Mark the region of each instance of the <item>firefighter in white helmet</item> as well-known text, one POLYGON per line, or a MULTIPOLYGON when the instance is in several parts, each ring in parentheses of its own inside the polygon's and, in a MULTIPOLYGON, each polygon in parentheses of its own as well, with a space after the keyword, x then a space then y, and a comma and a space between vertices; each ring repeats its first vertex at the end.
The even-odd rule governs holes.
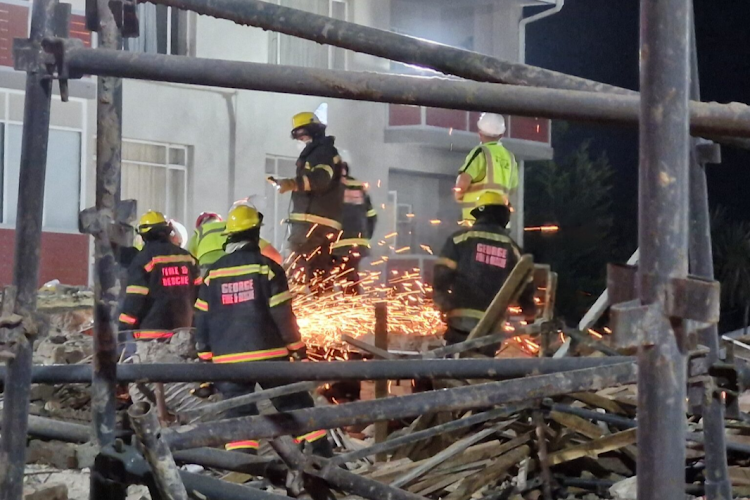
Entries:
POLYGON ((518 168, 514 155, 499 142, 507 130, 503 115, 488 113, 483 113, 477 123, 481 144, 474 148, 468 155, 458 174, 454 191, 456 200, 461 204, 463 221, 474 221, 474 217, 471 213, 477 206, 477 202, 482 195, 489 192, 498 193, 504 197, 506 207, 509 203, 509 198, 518 186, 518 168))

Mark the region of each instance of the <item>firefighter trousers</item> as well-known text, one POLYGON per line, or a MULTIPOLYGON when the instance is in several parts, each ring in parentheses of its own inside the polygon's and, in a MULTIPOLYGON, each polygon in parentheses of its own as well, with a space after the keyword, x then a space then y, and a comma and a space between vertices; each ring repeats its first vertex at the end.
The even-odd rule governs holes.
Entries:
MULTIPOLYGON (((314 407, 314 400, 308 392, 300 392, 270 399, 274 406, 279 412, 285 412, 314 407)), ((325 430, 318 430, 299 436, 293 436, 298 444, 310 443, 315 454, 328 458, 333 456, 333 451, 325 430)), ((256 383, 244 383, 222 382, 215 385, 225 400, 253 393, 255 389, 256 383)), ((259 415, 259 411, 255 403, 230 409, 225 413, 224 418, 234 418, 259 415)), ((259 443, 254 440, 245 440, 228 443, 224 446, 227 450, 242 451, 251 453, 258 449, 259 443)), ((274 388, 284 384, 263 383, 261 388, 265 390, 274 388)))

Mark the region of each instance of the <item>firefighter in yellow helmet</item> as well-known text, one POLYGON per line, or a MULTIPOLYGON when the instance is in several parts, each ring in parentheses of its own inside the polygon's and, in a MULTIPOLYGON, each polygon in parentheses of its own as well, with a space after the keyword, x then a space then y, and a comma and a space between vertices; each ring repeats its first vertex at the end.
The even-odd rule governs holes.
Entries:
POLYGON ((462 209, 462 217, 464 221, 474 221, 472 211, 479 205, 478 201, 483 194, 491 192, 503 196, 503 205, 509 205, 510 195, 517 189, 519 180, 518 168, 514 155, 503 146, 500 141, 506 131, 505 119, 501 114, 483 113, 477 123, 479 137, 481 144, 473 149, 468 155, 458 174, 454 191, 455 197, 462 209))
MULTIPOLYGON (((196 302, 196 346, 200 359, 229 364, 266 360, 285 361, 306 359, 306 346, 301 337, 292 305, 292 298, 284 271, 280 265, 261 254, 259 246, 262 215, 253 207, 242 204, 236 206, 230 211, 226 225, 226 254, 210 266, 196 302)), ((309 393, 301 392, 272 399, 277 409, 282 412, 315 406, 309 393)), ((299 442, 310 442, 317 453, 331 456, 331 449, 325 431, 316 431, 297 437, 299 442)), ((255 381, 247 381, 242 383, 219 383, 216 387, 226 399, 254 392, 255 381)), ((259 447, 256 440, 242 440, 225 444, 227 450, 240 450, 253 453, 259 447)), ((230 410, 228 418, 259 414, 254 404, 230 410)), ((265 390, 273 384, 263 384, 265 390)))
POLYGON ((290 224, 289 249, 300 258, 295 261, 304 264, 306 282, 322 282, 330 273, 335 264, 329 248, 343 227, 341 223, 344 187, 341 181, 341 160, 334 143, 334 138, 325 134, 326 126, 311 112, 303 112, 294 116, 292 120, 291 138, 299 142, 302 149, 296 164, 296 174, 294 178, 280 179, 268 178, 277 188, 281 194, 291 191, 292 209, 288 219, 290 224))
POLYGON ((145 245, 134 257, 128 268, 126 295, 119 318, 120 332, 133 331, 132 337, 136 340, 165 340, 171 338, 175 330, 181 328, 189 328, 192 324, 196 285, 198 281, 198 271, 194 258, 185 250, 171 242, 172 228, 162 212, 148 211, 140 218, 138 231, 145 245))
MULTIPOLYGON (((202 212, 196 220, 196 228, 188 243, 188 250, 198 261, 202 276, 205 276, 205 272, 208 267, 225 254, 224 249, 227 239, 225 232, 226 228, 226 223, 219 214, 212 212, 202 212)), ((262 254, 281 264, 283 259, 281 255, 269 241, 260 238, 260 247, 262 254)), ((237 203, 243 203, 243 200, 237 203)))
MULTIPOLYGON (((466 340, 470 332, 474 328, 520 258, 521 252, 506 230, 509 212, 503 194, 488 191, 480 197, 471 215, 477 220, 472 227, 462 229, 453 234, 445 244, 435 264, 434 275, 434 302, 447 317, 446 343, 450 345, 466 340)), ((530 283, 522 294, 519 302, 526 316, 532 318, 534 314, 533 288, 530 283)), ((493 356, 496 348, 492 346, 481 351, 486 355, 493 356)))

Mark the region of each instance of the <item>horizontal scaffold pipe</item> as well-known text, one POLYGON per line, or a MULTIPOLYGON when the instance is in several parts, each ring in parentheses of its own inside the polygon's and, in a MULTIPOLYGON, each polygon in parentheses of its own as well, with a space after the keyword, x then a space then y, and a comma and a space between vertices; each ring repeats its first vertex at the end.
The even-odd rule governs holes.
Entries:
POLYGON ((265 439, 286 435, 299 435, 319 429, 329 429, 418 416, 424 413, 461 410, 521 402, 632 383, 636 380, 637 366, 631 362, 620 364, 545 375, 538 375, 520 379, 445 389, 398 397, 319 407, 261 416, 237 418, 209 423, 176 427, 164 431, 164 437, 171 448, 176 450, 207 446, 218 446, 230 441, 241 439, 265 439))
MULTIPOLYGON (((637 96, 491 84, 432 77, 421 77, 361 72, 349 72, 153 54, 133 53, 103 49, 76 48, 66 50, 65 57, 70 76, 95 75, 272 92, 320 96, 332 98, 422 106, 471 111, 484 111, 517 115, 605 124, 638 126, 640 103, 637 96)), ((716 134, 750 138, 750 106, 742 104, 691 103, 691 129, 694 134, 716 134)))
MULTIPOLYGON (((308 363, 292 363, 281 361, 269 361, 229 364, 193 363, 173 364, 118 364, 117 376, 118 382, 131 383, 143 381, 168 383, 187 382, 254 381, 264 383, 288 383, 302 381, 427 379, 504 379, 521 377, 536 373, 541 374, 612 365, 625 362, 635 362, 633 357, 608 357, 604 358, 548 358, 504 359, 414 360, 380 361, 339 361, 308 363)), ((91 365, 38 365, 33 367, 32 378, 33 383, 46 384, 91 383, 91 365)), ((0 365, 0 380, 5 378, 5 367, 0 365)))
POLYGON ((501 60, 487 55, 393 32, 336 19, 258 0, 147 0, 152 3, 165 5, 214 17, 233 21, 238 24, 256 27, 318 42, 407 64, 423 67, 475 81, 621 94, 636 94, 634 91, 534 66, 501 60))

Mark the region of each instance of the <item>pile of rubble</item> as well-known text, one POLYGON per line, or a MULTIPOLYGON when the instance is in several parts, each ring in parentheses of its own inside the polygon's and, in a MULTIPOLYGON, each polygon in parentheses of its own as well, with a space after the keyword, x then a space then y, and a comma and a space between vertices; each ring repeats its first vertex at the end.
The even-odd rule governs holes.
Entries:
MULTIPOLYGON (((636 449, 636 388, 632 384, 593 392, 571 393, 546 399, 472 411, 431 413, 412 419, 391 421, 387 425, 387 439, 377 438, 379 424, 334 429, 330 434, 337 448, 334 463, 359 476, 396 487, 423 498, 458 500, 528 500, 560 498, 594 500, 601 498, 635 499, 636 449)), ((88 499, 89 471, 98 450, 84 438, 65 442, 32 438, 28 444, 27 499, 88 499)), ((41 365, 90 363, 92 352, 90 295, 77 291, 65 294, 55 294, 39 304, 49 305, 49 329, 35 344, 34 362, 41 365)), ((73 384, 63 386, 33 385, 31 415, 73 424, 85 430, 91 423, 89 385, 73 384)), ((174 453, 177 464, 199 474, 257 487, 276 494, 285 494, 283 481, 259 476, 255 470, 210 468, 194 465, 190 454, 174 453)), ((369 337, 347 340, 351 354, 358 358, 413 359, 436 347, 435 339, 420 338, 418 344, 394 342, 390 351, 374 348, 369 337)), ((173 418, 161 423, 166 426, 189 422, 199 407, 210 402, 190 396, 191 384, 166 384, 165 393, 173 418)), ((176 336, 172 344, 154 344, 139 352, 141 362, 189 362, 189 336, 176 336)), ((533 340, 554 353, 567 338, 554 334, 552 343, 516 332, 502 344, 498 357, 531 357, 527 344, 533 340)), ((703 451, 700 444, 687 442, 687 493, 703 495, 703 451)), ((730 453, 731 477, 736 494, 750 494, 750 453, 730 453)), ((398 396, 435 388, 481 383, 477 381, 435 382, 435 387, 416 385, 409 381, 394 381, 388 385, 388 395, 398 396)), ((736 451, 750 440, 750 425, 738 421, 729 423, 728 439, 736 451)), ((590 357, 605 356, 586 341, 564 344, 565 354, 590 357)), ((337 404, 330 385, 313 383, 319 405, 337 404)), ((257 459, 285 468, 274 447, 265 442, 257 459)), ((343 401, 375 398, 377 382, 363 382, 356 394, 343 401)), ((150 498, 145 487, 131 487, 130 500, 150 498)), ((700 417, 692 417, 689 425, 693 435, 702 431, 700 417)), ((262 411, 273 411, 266 399, 260 405, 262 411)), ((236 457, 236 453, 221 451, 226 456, 236 457)), ((222 416, 209 415, 211 421, 222 416)))

